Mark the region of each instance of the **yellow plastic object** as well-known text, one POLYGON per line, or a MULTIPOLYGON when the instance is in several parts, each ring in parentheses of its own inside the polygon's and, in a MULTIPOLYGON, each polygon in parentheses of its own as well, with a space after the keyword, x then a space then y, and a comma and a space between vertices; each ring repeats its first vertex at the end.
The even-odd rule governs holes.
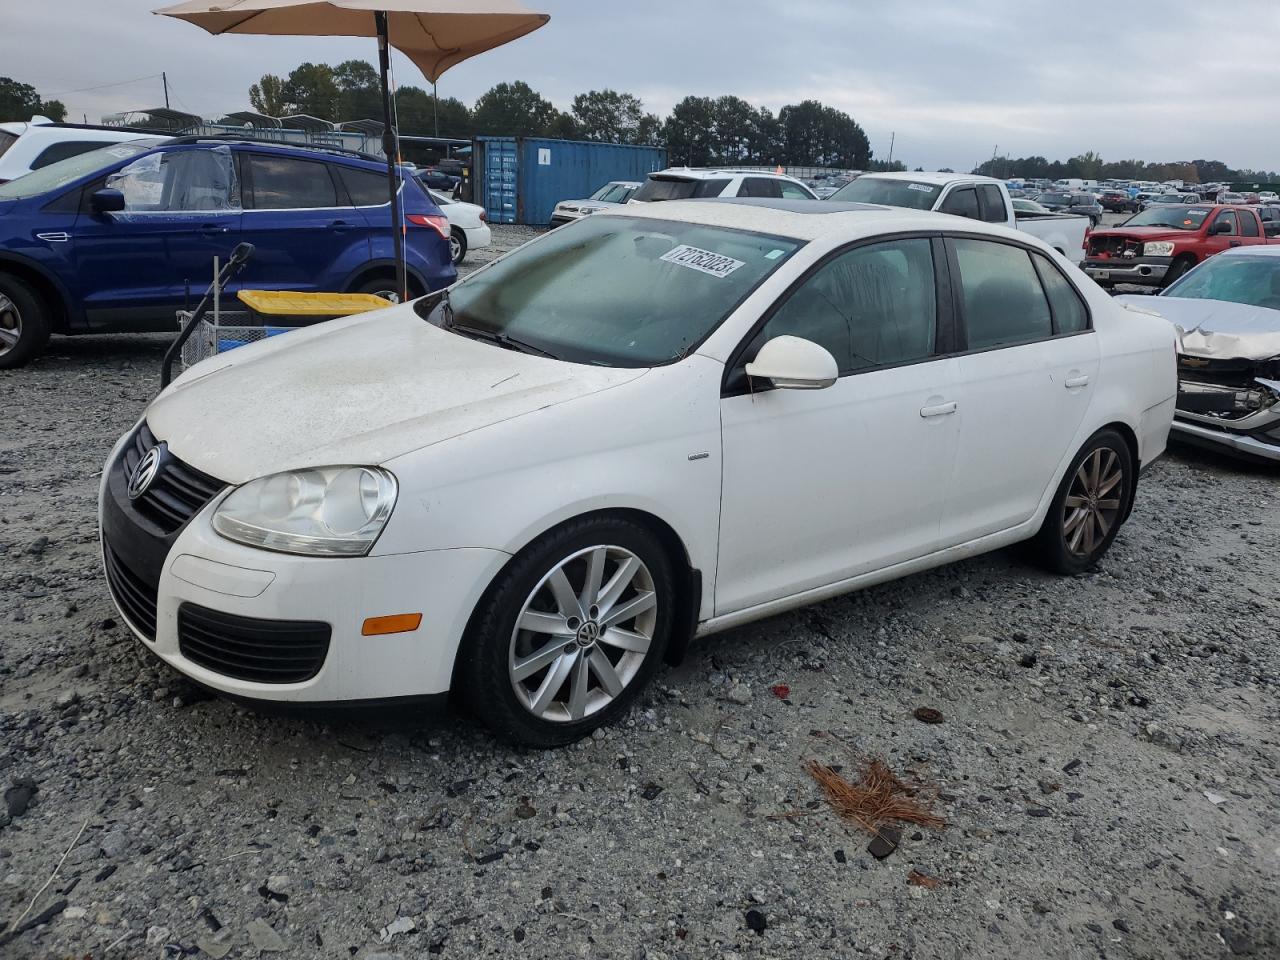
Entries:
POLYGON ((391 305, 390 301, 372 294, 354 293, 314 293, 241 289, 236 296, 253 311, 266 316, 322 317, 341 317, 384 308, 391 305))

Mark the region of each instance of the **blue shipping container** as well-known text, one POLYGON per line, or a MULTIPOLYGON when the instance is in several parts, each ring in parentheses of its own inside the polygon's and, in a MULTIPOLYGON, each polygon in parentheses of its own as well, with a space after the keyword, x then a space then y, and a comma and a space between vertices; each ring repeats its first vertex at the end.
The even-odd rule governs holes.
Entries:
POLYGON ((644 181, 648 173, 666 168, 667 154, 664 148, 538 138, 479 137, 475 151, 475 176, 481 187, 481 200, 490 223, 548 224, 555 204, 563 200, 588 197, 603 185, 613 180, 644 181))

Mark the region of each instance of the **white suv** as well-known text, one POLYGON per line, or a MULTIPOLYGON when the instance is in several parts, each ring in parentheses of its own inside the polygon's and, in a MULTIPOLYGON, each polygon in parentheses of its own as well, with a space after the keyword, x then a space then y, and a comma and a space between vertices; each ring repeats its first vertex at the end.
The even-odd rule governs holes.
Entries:
POLYGON ((156 135, 130 130, 55 122, 37 115, 29 122, 0 122, 0 184, 12 180, 55 162, 115 143, 146 138, 156 139, 156 135))
POLYGON ((733 169, 695 169, 687 168, 670 168, 649 174, 647 179, 631 197, 631 202, 649 202, 682 199, 726 197, 754 197, 796 199, 817 199, 816 195, 803 183, 787 175, 757 170, 733 169))

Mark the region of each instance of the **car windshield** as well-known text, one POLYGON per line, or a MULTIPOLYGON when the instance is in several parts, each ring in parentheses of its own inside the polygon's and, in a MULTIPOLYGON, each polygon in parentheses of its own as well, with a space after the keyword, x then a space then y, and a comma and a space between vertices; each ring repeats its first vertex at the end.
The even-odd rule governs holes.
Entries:
POLYGON ((633 189, 622 183, 613 183, 607 185, 592 195, 591 199, 604 202, 623 203, 628 200, 633 189))
POLYGON ((651 177, 633 194, 633 199, 640 201, 659 201, 696 198, 717 197, 729 183, 729 179, 696 179, 661 177, 651 177))
POLYGON ((573 362, 619 367, 648 367, 680 359, 710 334, 757 285, 782 265, 803 242, 752 232, 655 219, 600 214, 549 233, 449 288, 448 300, 425 298, 416 307, 432 322, 463 334, 573 362))
POLYGON ((830 196, 828 200, 840 202, 859 202, 923 210, 932 209, 940 194, 941 186, 907 180, 863 176, 853 181, 830 196))
POLYGON ((0 186, 0 199, 24 199, 55 191, 99 170, 136 156, 157 146, 160 141, 148 139, 113 144, 50 164, 0 186))
POLYGON ((1065 193, 1053 192, 1041 194, 1038 198, 1039 203, 1057 203, 1066 204, 1070 202, 1069 195, 1065 193))
POLYGON ((1151 207, 1135 215, 1122 225, 1127 227, 1138 226, 1158 226, 1190 231, 1197 230, 1211 211, 1206 208, 1197 208, 1164 204, 1163 208, 1151 207))
POLYGON ((1280 257, 1248 255, 1212 257, 1168 287, 1161 295, 1171 297, 1222 301, 1272 309, 1280 312, 1280 257))

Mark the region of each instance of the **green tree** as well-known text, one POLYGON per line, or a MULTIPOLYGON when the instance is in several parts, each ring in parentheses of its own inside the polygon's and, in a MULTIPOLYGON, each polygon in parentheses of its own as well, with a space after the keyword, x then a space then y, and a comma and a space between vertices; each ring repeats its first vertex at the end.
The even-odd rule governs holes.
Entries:
POLYGON ((19 82, 9 77, 0 77, 0 117, 12 120, 26 121, 37 115, 43 115, 54 121, 65 120, 66 108, 59 100, 42 100, 33 86, 19 82))
POLYGON ((779 114, 786 163, 864 169, 869 165, 871 157, 869 140, 861 127, 847 114, 813 100, 783 107, 779 114))
POLYGON ((571 108, 579 137, 586 140, 615 143, 640 143, 642 123, 646 120, 642 102, 633 95, 606 89, 598 91, 594 90, 575 96, 571 108))
POLYGON ((551 120, 543 130, 542 135, 551 138, 572 140, 577 139, 583 139, 581 129, 579 124, 572 114, 557 110, 551 120))
POLYGON ((278 117, 290 112, 287 107, 284 95, 284 81, 278 76, 269 74, 263 76, 258 83, 251 85, 249 92, 249 102, 256 111, 269 116, 278 117))
POLYGON ((476 134, 502 136, 539 136, 544 134, 556 119, 558 111, 552 104, 522 81, 498 83, 478 99, 472 112, 473 129, 476 134))
POLYGON ((347 60, 332 68, 332 77, 338 92, 337 120, 349 120, 371 118, 380 119, 383 113, 379 72, 369 62, 362 60, 347 60))
POLYGON ((673 165, 706 166, 711 163, 716 144, 713 132, 714 122, 714 101, 709 97, 686 96, 674 106, 664 125, 663 131, 667 145, 669 163, 673 165))
POLYGON ((283 96, 290 113, 304 114, 332 121, 339 118, 340 89, 335 79, 333 68, 326 64, 317 64, 306 62, 294 69, 284 83, 283 96))
MULTIPOLYGON (((435 136, 437 118, 432 93, 413 85, 399 88, 396 95, 396 107, 401 133, 408 135, 435 136)), ((440 136, 469 140, 473 133, 470 109, 461 101, 451 97, 439 99, 438 108, 438 127, 440 136)))

